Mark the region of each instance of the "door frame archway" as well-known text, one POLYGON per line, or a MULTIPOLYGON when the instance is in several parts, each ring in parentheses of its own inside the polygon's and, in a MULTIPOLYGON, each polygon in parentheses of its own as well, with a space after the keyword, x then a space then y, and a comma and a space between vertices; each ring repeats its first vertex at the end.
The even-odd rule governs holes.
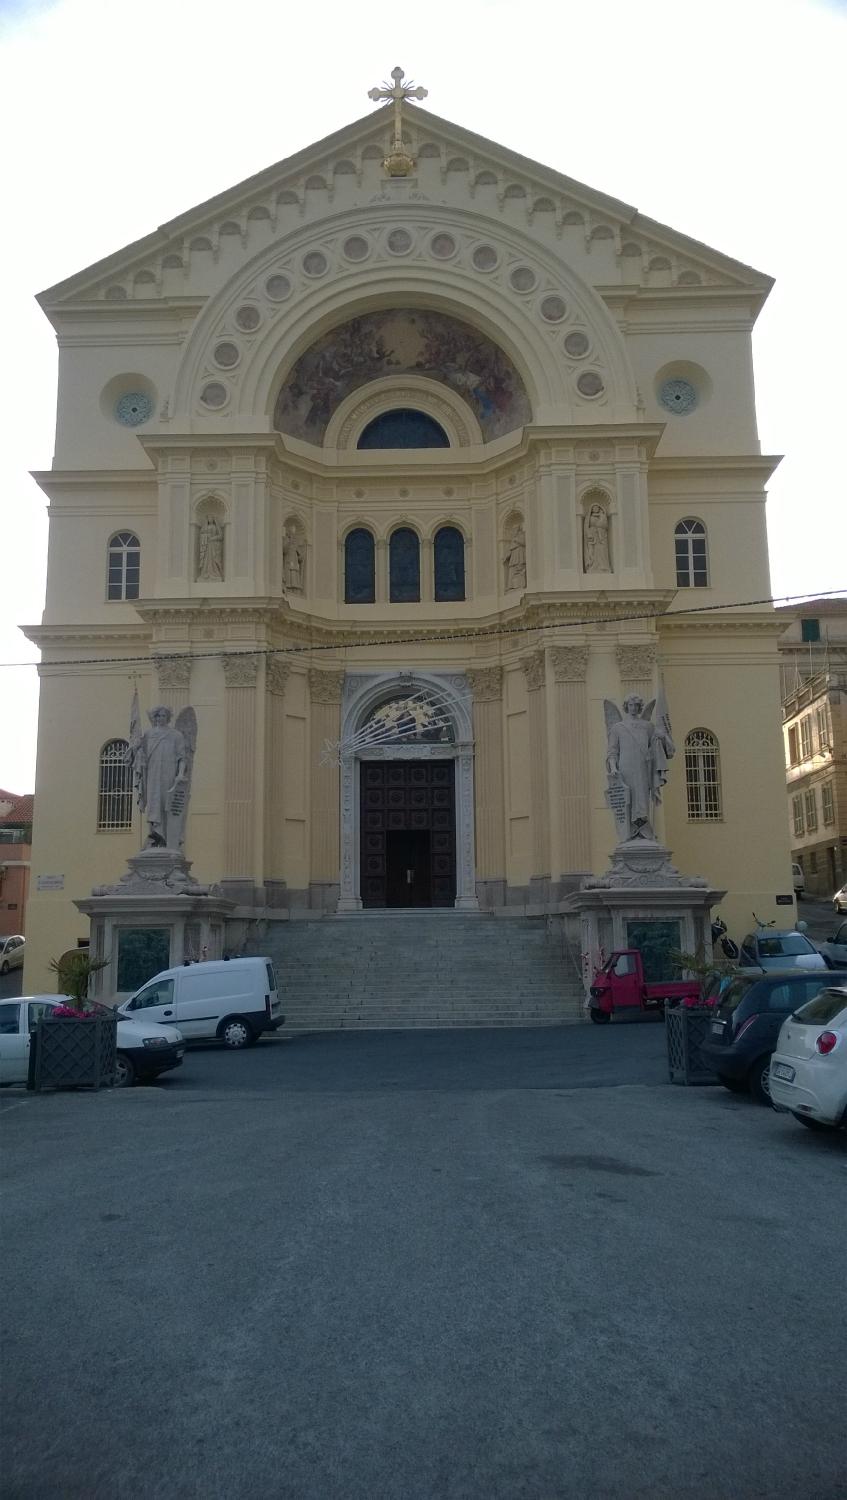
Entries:
POLYGON ((378 673, 346 673, 343 689, 341 731, 340 812, 340 845, 341 853, 339 914, 362 910, 360 883, 360 768, 362 760, 424 760, 432 758, 455 761, 456 869, 455 910, 478 911, 475 871, 474 801, 472 695, 466 675, 446 672, 397 671, 378 673), (344 750, 376 707, 397 694, 429 688, 436 690, 442 697, 453 725, 454 741, 449 744, 391 744, 350 751, 344 750))

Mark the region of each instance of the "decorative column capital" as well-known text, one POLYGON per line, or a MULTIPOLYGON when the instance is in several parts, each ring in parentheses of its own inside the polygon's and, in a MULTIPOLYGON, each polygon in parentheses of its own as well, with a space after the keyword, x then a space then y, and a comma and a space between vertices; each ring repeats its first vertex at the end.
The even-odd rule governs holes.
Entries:
POLYGON ((278 657, 270 656, 266 663, 266 684, 268 692, 278 696, 284 695, 291 668, 290 663, 278 657))
POLYGON ((521 660, 521 665, 525 674, 528 690, 532 691, 542 688, 545 682, 545 656, 543 650, 538 650, 521 660))
POLYGON ((311 701, 315 703, 338 704, 341 700, 345 674, 343 670, 330 671, 315 669, 310 669, 309 674, 309 684, 311 701))
POLYGON ((551 648, 550 655, 555 681, 559 683, 585 681, 589 655, 589 649, 585 646, 563 646, 551 648))
POLYGON ((258 675, 259 655, 255 653, 243 652, 245 653, 225 654, 222 659, 225 680, 227 688, 244 687, 255 687, 258 675))
POLYGON ((158 680, 159 688, 187 688, 190 681, 192 662, 189 656, 168 656, 161 659, 154 658, 158 680))
POLYGON ((474 700, 479 702, 500 700, 502 695, 503 671, 501 665, 469 668, 466 673, 467 680, 471 688, 474 700))
POLYGON ((651 677, 657 658, 656 644, 652 643, 630 645, 620 643, 616 648, 616 657, 621 678, 625 680, 640 680, 651 677))

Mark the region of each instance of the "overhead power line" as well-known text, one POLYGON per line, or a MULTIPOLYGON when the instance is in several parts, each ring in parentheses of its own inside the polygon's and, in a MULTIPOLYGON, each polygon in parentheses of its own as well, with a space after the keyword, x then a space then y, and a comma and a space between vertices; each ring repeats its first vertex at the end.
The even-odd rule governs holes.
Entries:
MULTIPOLYGON (((364 638, 273 647, 220 648, 197 652, 147 652, 143 655, 97 656, 66 658, 42 664, 50 666, 152 665, 172 661, 198 661, 225 657, 291 657, 357 649, 384 650, 392 646, 435 645, 462 641, 512 637, 542 632, 586 629, 595 625, 673 619, 771 604, 784 604, 808 600, 811 604, 823 598, 847 595, 846 585, 836 589, 821 591, 812 596, 805 592, 797 595, 767 596, 718 604, 704 604, 676 610, 647 610, 622 614, 594 615, 588 618, 551 623, 520 624, 448 630, 437 630, 417 635, 405 633, 376 640, 364 638)), ((0 662, 2 668, 39 667, 39 661, 0 662)), ((330 621, 322 628, 331 628, 330 621)))

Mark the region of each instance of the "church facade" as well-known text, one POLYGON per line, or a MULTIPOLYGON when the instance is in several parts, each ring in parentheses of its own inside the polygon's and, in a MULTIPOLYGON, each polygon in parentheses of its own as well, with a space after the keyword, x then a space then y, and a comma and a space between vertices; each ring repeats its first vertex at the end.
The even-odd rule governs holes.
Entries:
POLYGON ((605 702, 666 692, 676 746, 657 830, 680 866, 728 892, 722 912, 732 927, 781 914, 775 898, 792 889, 784 819, 777 646, 780 624, 770 606, 764 488, 774 465, 757 442, 750 335, 770 279, 610 198, 422 110, 396 76, 386 107, 175 220, 40 297, 61 346, 55 467, 37 477, 50 502, 48 586, 43 623, 27 629, 43 655, 27 985, 46 984, 48 960, 86 935, 73 899, 118 876, 144 837, 127 762, 130 704, 195 709, 198 732, 185 846, 199 880, 219 882, 242 914, 324 915, 392 905, 559 911, 585 875, 603 870, 616 836, 607 801, 605 702))

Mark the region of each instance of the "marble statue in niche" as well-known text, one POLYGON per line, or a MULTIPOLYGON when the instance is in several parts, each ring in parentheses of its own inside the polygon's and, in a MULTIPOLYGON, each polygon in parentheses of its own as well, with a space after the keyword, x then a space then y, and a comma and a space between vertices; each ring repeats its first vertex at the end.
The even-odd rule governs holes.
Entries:
POLYGON ((506 543, 504 561, 507 591, 525 589, 527 580, 526 567, 526 538, 522 521, 517 520, 512 527, 511 534, 506 543))
POLYGON ((224 577, 223 547, 224 543, 223 529, 213 515, 206 515, 198 531, 197 580, 221 582, 224 577))
POLYGON ((583 564, 585 573, 611 573, 609 529, 609 518, 605 508, 600 502, 594 502, 590 506, 583 522, 583 564))
POLYGON ((283 585, 286 592, 302 592, 304 584, 305 552, 305 542, 293 527, 289 526, 285 531, 283 539, 283 585))

